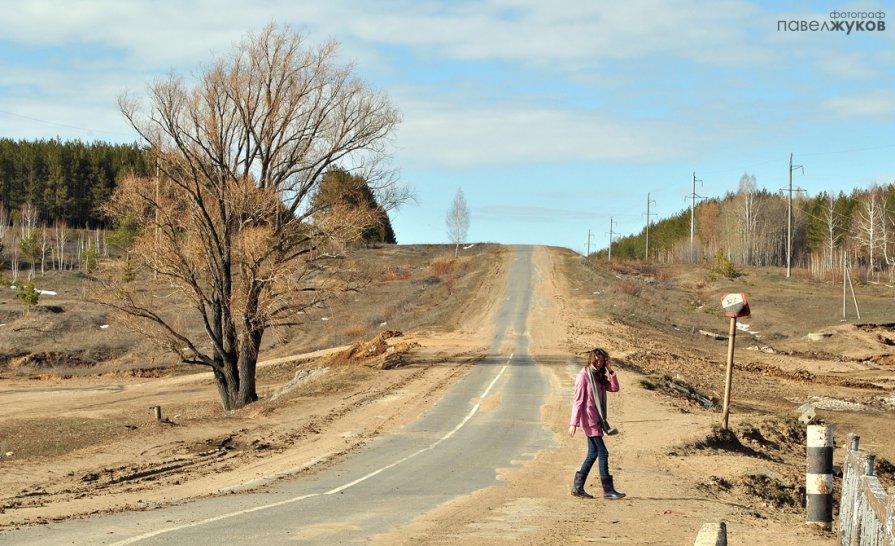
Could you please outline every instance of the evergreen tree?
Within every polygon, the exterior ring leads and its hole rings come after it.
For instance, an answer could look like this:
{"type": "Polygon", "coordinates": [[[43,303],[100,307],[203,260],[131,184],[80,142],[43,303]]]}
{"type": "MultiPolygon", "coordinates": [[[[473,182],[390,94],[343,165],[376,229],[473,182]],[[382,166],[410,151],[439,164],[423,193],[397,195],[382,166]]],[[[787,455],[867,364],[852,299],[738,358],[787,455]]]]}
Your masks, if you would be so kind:
{"type": "Polygon", "coordinates": [[[370,245],[379,243],[396,244],[396,238],[387,213],[378,203],[372,190],[364,178],[350,173],[340,167],[333,167],[324,174],[318,189],[312,200],[312,206],[323,214],[327,213],[337,205],[342,205],[350,208],[370,211],[372,220],[366,225],[358,236],[358,244],[370,245]]]}

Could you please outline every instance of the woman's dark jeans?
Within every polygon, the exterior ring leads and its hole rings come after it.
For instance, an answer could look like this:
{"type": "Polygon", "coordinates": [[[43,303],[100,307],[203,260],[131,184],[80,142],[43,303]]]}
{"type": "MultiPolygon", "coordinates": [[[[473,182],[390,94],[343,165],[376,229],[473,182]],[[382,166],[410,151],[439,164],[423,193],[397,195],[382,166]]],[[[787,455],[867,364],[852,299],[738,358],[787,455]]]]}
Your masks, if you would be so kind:
{"type": "Polygon", "coordinates": [[[595,461],[599,458],[599,470],[600,476],[604,478],[609,476],[608,463],[608,451],[603,440],[602,436],[596,436],[592,437],[587,437],[588,449],[587,455],[581,467],[580,471],[584,477],[588,475],[595,461]]]}

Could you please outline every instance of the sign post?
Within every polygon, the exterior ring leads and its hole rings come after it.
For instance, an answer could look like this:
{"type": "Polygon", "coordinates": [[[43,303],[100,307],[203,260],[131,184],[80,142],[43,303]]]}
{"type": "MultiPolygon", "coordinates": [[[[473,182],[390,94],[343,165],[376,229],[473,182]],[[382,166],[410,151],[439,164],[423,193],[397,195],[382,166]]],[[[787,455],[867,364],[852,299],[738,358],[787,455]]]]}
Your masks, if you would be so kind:
{"type": "Polygon", "coordinates": [[[744,294],[740,293],[730,293],[721,298],[721,301],[725,316],[730,317],[730,322],[729,337],[723,406],[722,421],[722,430],[728,430],[730,395],[731,389],[735,342],[737,317],[743,317],[750,316],[750,310],[744,294]]]}

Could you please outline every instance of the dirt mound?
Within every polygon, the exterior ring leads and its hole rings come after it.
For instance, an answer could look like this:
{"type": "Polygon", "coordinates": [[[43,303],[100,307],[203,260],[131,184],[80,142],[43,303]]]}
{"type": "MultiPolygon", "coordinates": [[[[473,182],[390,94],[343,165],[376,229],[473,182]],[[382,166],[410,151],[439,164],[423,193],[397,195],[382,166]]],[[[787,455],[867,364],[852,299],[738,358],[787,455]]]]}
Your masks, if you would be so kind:
{"type": "Polygon", "coordinates": [[[744,423],[731,430],[723,430],[716,427],[705,437],[683,446],[672,453],[683,454],[712,451],[753,458],[759,463],[739,476],[725,478],[713,475],[696,487],[716,497],[726,495],[745,500],[751,504],[769,506],[782,511],[800,511],[804,505],[805,499],[804,477],[799,470],[786,462],[796,456],[803,456],[805,437],[805,430],[795,421],[772,418],[754,424],[744,423]]]}
{"type": "Polygon", "coordinates": [[[24,368],[34,370],[45,370],[63,367],[68,368],[90,368],[96,365],[95,362],[83,360],[75,356],[68,354],[52,352],[42,352],[38,353],[30,353],[9,358],[6,364],[7,371],[17,371],[24,368]]]}
{"type": "Polygon", "coordinates": [[[402,337],[403,333],[398,331],[388,330],[379,334],[369,341],[356,343],[344,351],[333,355],[329,363],[330,366],[351,365],[362,365],[382,369],[389,369],[400,366],[403,362],[403,355],[419,344],[414,342],[394,343],[388,343],[392,339],[402,337]]]}
{"type": "Polygon", "coordinates": [[[138,368],[122,370],[116,370],[99,374],[100,377],[118,377],[123,378],[127,377],[146,378],[153,378],[170,377],[175,375],[175,371],[169,367],[155,367],[153,368],[138,368]]]}
{"type": "Polygon", "coordinates": [[[730,430],[724,430],[719,427],[714,427],[708,435],[684,445],[675,450],[674,454],[684,454],[707,450],[723,451],[761,458],[773,459],[783,452],[802,452],[805,440],[805,431],[797,421],[777,418],[767,418],[756,424],[744,423],[730,430]]]}
{"type": "Polygon", "coordinates": [[[641,385],[648,390],[657,391],[670,396],[684,398],[701,406],[706,409],[708,409],[718,406],[720,400],[716,397],[705,394],[679,377],[676,378],[669,375],[651,375],[641,380],[641,385]]]}

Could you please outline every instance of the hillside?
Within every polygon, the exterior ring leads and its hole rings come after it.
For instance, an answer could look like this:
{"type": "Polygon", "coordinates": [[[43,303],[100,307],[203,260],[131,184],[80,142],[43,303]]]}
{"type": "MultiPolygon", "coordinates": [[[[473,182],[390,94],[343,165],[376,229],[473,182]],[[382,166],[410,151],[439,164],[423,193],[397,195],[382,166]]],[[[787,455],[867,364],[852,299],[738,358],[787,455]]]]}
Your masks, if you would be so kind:
{"type": "MultiPolygon", "coordinates": [[[[804,528],[801,504],[804,499],[804,429],[794,420],[802,403],[814,403],[820,418],[833,425],[838,448],[851,431],[878,454],[878,475],[891,486],[895,448],[888,439],[895,403],[895,328],[891,325],[892,287],[870,284],[855,287],[863,320],[856,321],[852,304],[843,323],[841,286],[784,276],[779,269],[746,268],[733,280],[722,279],[704,267],[617,263],[610,268],[563,249],[540,249],[537,262],[542,288],[532,297],[532,354],[557,387],[542,411],[544,427],[554,432],[557,444],[521,467],[503,472],[507,483],[458,500],[391,537],[400,540],[425,536],[433,543],[463,536],[472,540],[494,525],[523,540],[545,543],[588,535],[593,507],[568,496],[566,481],[582,455],[580,439],[566,437],[570,364],[577,353],[598,344],[607,348],[617,364],[625,390],[610,402],[623,434],[613,442],[613,465],[630,498],[602,509],[609,520],[632,523],[623,532],[629,544],[654,533],[675,544],[693,537],[701,521],[723,517],[732,528],[779,538],[779,544],[832,543],[831,536],[804,528]],[[721,339],[730,323],[720,313],[720,296],[733,291],[747,293],[753,313],[737,336],[730,435],[717,430],[727,342],[721,339]],[[636,534],[634,522],[657,518],[654,528],[636,534]],[[816,342],[806,335],[823,332],[816,342]]],[[[44,298],[38,310],[23,316],[11,293],[2,295],[0,341],[5,358],[0,376],[0,451],[10,454],[2,459],[0,527],[70,518],[74,515],[125,509],[143,510],[195,496],[264,486],[281,476],[310,474],[413,420],[488,353],[496,302],[512,262],[507,248],[478,245],[454,263],[443,247],[389,247],[364,251],[361,261],[379,272],[367,290],[310,319],[306,330],[266,340],[259,376],[259,402],[229,414],[221,411],[209,375],[177,364],[114,325],[102,309],[84,305],[74,295],[84,279],[47,277],[61,295],[44,298]],[[161,405],[164,420],[156,422],[148,407],[161,405]],[[370,343],[338,348],[363,339],[370,343]]]]}

